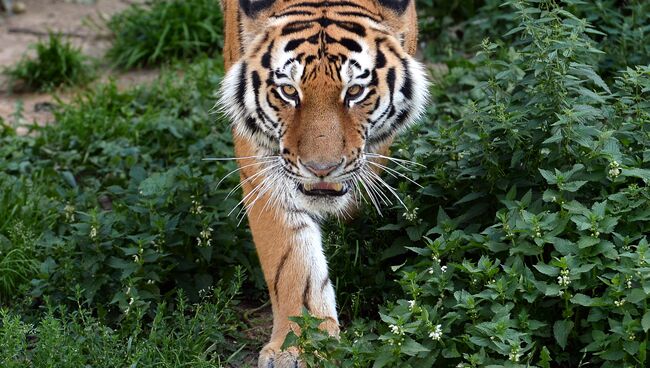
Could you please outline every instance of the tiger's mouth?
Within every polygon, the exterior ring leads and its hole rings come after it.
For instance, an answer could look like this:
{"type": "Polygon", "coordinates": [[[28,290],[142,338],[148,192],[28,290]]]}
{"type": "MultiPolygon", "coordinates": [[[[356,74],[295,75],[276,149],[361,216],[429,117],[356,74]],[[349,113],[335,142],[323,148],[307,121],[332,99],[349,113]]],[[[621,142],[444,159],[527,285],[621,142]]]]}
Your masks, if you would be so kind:
{"type": "Polygon", "coordinates": [[[321,197],[332,196],[342,196],[346,194],[349,189],[348,185],[341,183],[319,182],[318,183],[300,184],[298,185],[298,189],[304,194],[310,196],[317,196],[321,197]]]}

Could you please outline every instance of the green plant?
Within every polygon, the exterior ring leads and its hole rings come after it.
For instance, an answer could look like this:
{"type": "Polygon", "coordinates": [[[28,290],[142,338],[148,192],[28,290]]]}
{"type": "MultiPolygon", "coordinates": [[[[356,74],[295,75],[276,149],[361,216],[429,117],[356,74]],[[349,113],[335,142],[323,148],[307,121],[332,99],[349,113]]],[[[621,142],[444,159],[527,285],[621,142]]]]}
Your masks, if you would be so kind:
{"type": "MultiPolygon", "coordinates": [[[[422,123],[393,145],[394,156],[424,165],[395,166],[424,187],[384,176],[400,193],[406,208],[397,205],[383,209],[383,217],[364,207],[353,222],[327,222],[324,233],[343,326],[341,339],[330,338],[317,328],[321,321],[306,314],[295,319],[303,333],[288,338],[287,345],[300,345],[308,366],[355,367],[505,366],[572,367],[587,363],[603,367],[646,366],[650,326],[648,264],[650,152],[650,69],[644,31],[650,22],[643,2],[569,1],[501,1],[433,3],[420,9],[423,22],[440,19],[435,6],[447,5],[455,21],[431,26],[453,31],[447,45],[456,52],[443,52],[424,34],[426,63],[445,62],[448,73],[441,74],[432,88],[432,103],[422,123]]],[[[230,302],[231,293],[218,293],[208,301],[201,297],[213,285],[239,284],[238,265],[250,276],[240,298],[257,307],[264,296],[264,283],[247,229],[227,213],[239,201],[228,194],[237,182],[235,174],[216,184],[237,165],[201,161],[207,157],[232,157],[228,123],[211,114],[223,68],[218,60],[203,60],[167,67],[159,81],[136,89],[120,90],[113,84],[103,84],[56,108],[54,124],[17,136],[13,126],[0,120],[0,239],[3,251],[17,249],[32,266],[12,284],[2,302],[9,307],[0,326],[0,366],[24,366],[50,355],[77,367],[93,357],[99,366],[177,366],[183,363],[199,366],[238,364],[243,344],[230,339],[243,329],[257,341],[242,349],[257,353],[263,329],[233,322],[234,305],[216,310],[211,305],[230,302]]]]}
{"type": "Polygon", "coordinates": [[[92,68],[87,59],[81,52],[58,34],[50,33],[47,42],[38,42],[31,46],[36,54],[34,58],[25,57],[14,66],[6,68],[1,72],[9,78],[9,85],[14,89],[21,89],[45,91],[62,86],[75,86],[85,84],[91,80],[93,76],[92,68]]]}
{"type": "Polygon", "coordinates": [[[425,188],[420,190],[400,182],[401,192],[415,194],[407,208],[391,215],[391,237],[409,240],[413,256],[395,265],[403,294],[386,303],[380,312],[381,324],[355,323],[339,342],[317,331],[318,321],[308,316],[297,320],[303,335],[287,340],[305,350],[310,366],[376,367],[483,366],[578,366],[588,362],[602,367],[647,366],[650,313],[647,303],[650,281],[647,276],[650,196],[650,159],[648,155],[650,118],[650,67],[630,65],[608,84],[597,74],[601,67],[607,74],[609,66],[601,64],[602,53],[589,35],[602,36],[587,23],[566,10],[581,3],[572,1],[508,2],[516,23],[508,37],[517,37],[514,45],[483,42],[482,51],[470,61],[454,67],[433,90],[434,98],[429,121],[397,145],[397,153],[426,167],[410,174],[425,188]]]}
{"type": "Polygon", "coordinates": [[[180,291],[172,306],[162,303],[157,306],[153,319],[149,323],[143,318],[144,312],[135,306],[127,313],[120,328],[112,329],[93,316],[93,312],[80,302],[74,310],[48,305],[44,315],[32,325],[22,322],[20,317],[4,309],[0,310],[0,365],[7,368],[30,367],[49,367],[74,368],[88,365],[107,368],[129,366],[154,367],[219,367],[237,361],[243,344],[230,342],[228,338],[239,337],[236,331],[240,326],[234,307],[236,303],[233,299],[241,287],[242,273],[237,273],[227,286],[212,287],[204,293],[199,304],[190,304],[180,291]]]}
{"type": "Polygon", "coordinates": [[[220,5],[218,0],[176,0],[168,1],[156,0],[146,7],[135,4],[123,12],[114,15],[108,23],[109,27],[114,35],[113,43],[106,56],[119,67],[127,68],[168,63],[177,59],[191,58],[204,54],[210,55],[222,48],[222,31],[220,5]]]}

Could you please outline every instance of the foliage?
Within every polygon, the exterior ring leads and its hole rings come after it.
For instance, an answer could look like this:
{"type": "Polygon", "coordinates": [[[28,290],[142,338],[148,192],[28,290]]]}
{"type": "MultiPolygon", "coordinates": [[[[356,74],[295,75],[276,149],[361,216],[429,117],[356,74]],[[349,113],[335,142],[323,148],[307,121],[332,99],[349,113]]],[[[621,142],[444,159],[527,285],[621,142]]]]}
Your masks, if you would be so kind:
{"type": "Polygon", "coordinates": [[[62,86],[74,86],[86,84],[93,78],[92,68],[87,59],[80,51],[58,34],[50,33],[47,42],[37,42],[31,46],[36,54],[34,58],[24,57],[15,65],[4,69],[2,73],[8,77],[10,86],[15,89],[46,91],[62,86]]]}
{"type": "MultiPolygon", "coordinates": [[[[453,69],[434,90],[434,103],[430,111],[431,120],[400,145],[402,155],[427,167],[411,174],[425,187],[421,191],[401,183],[402,192],[415,193],[412,204],[386,228],[411,241],[414,256],[398,268],[403,294],[382,308],[380,325],[349,329],[339,343],[317,332],[318,321],[305,317],[298,321],[304,334],[292,341],[311,354],[312,366],[377,367],[478,366],[578,366],[587,362],[605,367],[646,366],[650,325],[648,255],[650,158],[648,129],[650,122],[650,66],[632,66],[618,73],[611,84],[598,76],[601,54],[591,36],[601,34],[555,2],[510,2],[518,23],[510,33],[517,38],[513,45],[483,42],[482,52],[464,65],[453,69]]],[[[566,6],[577,6],[577,2],[565,1],[566,6]]]]}
{"type": "MultiPolygon", "coordinates": [[[[31,292],[34,297],[48,296],[57,302],[66,301],[78,284],[84,290],[82,302],[98,306],[101,314],[115,313],[118,306],[123,312],[131,300],[144,305],[160,300],[181,285],[193,302],[198,296],[198,292],[211,286],[216,278],[230,278],[237,264],[246,265],[253,282],[261,288],[262,281],[246,231],[226,215],[239,200],[227,196],[236,179],[224,182],[228,186],[218,187],[217,180],[234,168],[234,164],[218,166],[201,160],[209,156],[232,157],[228,131],[224,122],[214,122],[212,93],[218,85],[220,64],[206,60],[188,69],[184,80],[178,81],[173,70],[153,86],[120,93],[112,83],[81,95],[73,105],[66,105],[54,114],[58,124],[35,129],[38,135],[16,137],[7,125],[1,148],[0,170],[19,176],[21,185],[34,188],[27,203],[42,203],[44,206],[26,206],[8,199],[0,205],[20,214],[19,218],[39,235],[34,252],[41,264],[31,292]]],[[[3,175],[0,179],[11,185],[11,176],[3,175]]]]}
{"type": "Polygon", "coordinates": [[[223,46],[220,5],[218,0],[155,0],[146,7],[138,4],[133,4],[126,10],[113,16],[107,24],[114,36],[112,45],[106,56],[121,68],[128,68],[139,66],[147,66],[167,63],[176,59],[183,59],[205,54],[211,55],[223,46]]]}
{"type": "MultiPolygon", "coordinates": [[[[394,167],[413,177],[423,188],[385,176],[399,191],[407,208],[387,208],[381,216],[364,207],[353,222],[327,222],[324,237],[343,324],[340,341],[318,331],[319,320],[306,314],[295,319],[303,334],[289,336],[286,345],[300,345],[308,366],[341,367],[517,366],[570,367],[588,364],[608,367],[646,366],[650,326],[648,263],[650,152],[650,78],[647,3],[639,1],[467,1],[443,2],[422,0],[420,14],[426,46],[423,51],[426,63],[444,63],[449,72],[437,78],[427,118],[393,147],[394,155],[424,166],[394,167]]],[[[205,162],[204,158],[233,156],[227,123],[211,113],[223,69],[218,61],[204,59],[168,68],[155,84],[122,92],[109,82],[56,109],[54,125],[33,128],[29,135],[17,136],[14,124],[0,121],[0,214],[0,249],[0,294],[13,312],[2,315],[0,353],[2,366],[22,366],[39,351],[60,358],[52,342],[79,367],[87,356],[105,357],[106,366],[219,365],[242,346],[227,338],[236,335],[229,292],[204,301],[200,295],[218,280],[239,285],[239,264],[249,277],[241,298],[252,301],[267,296],[248,231],[230,211],[240,200],[230,193],[237,183],[234,162],[205,162]],[[206,340],[218,334],[214,348],[206,340]]],[[[209,18],[177,11],[173,1],[123,13],[119,21],[143,31],[165,28],[156,22],[171,16],[171,28],[209,18]]],[[[172,58],[194,56],[185,43],[151,31],[155,46],[123,66],[156,63],[148,58],[169,45],[172,58]]],[[[122,60],[139,54],[132,41],[122,60]]],[[[265,341],[258,336],[248,349],[255,352],[265,341]]]]}
{"type": "Polygon", "coordinates": [[[80,302],[74,310],[47,305],[44,315],[34,325],[23,322],[19,316],[4,309],[0,310],[0,366],[8,368],[29,367],[48,367],[73,368],[89,366],[106,368],[134,366],[153,367],[177,367],[181,366],[204,367],[220,367],[231,362],[241,345],[228,339],[229,335],[236,335],[236,329],[240,327],[235,311],[233,298],[241,285],[242,277],[236,277],[228,287],[213,289],[204,295],[200,304],[191,305],[180,292],[170,312],[165,303],[158,304],[154,318],[149,325],[143,320],[144,311],[135,307],[127,313],[118,330],[110,328],[93,316],[92,311],[80,302]]]}

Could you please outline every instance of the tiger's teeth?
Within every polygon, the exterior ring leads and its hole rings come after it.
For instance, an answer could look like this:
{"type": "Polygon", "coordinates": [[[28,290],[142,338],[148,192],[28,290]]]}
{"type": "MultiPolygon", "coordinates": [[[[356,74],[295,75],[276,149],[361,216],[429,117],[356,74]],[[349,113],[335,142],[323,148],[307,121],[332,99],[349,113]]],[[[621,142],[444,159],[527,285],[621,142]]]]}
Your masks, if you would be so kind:
{"type": "Polygon", "coordinates": [[[339,183],[335,183],[337,184],[331,184],[332,190],[338,192],[342,191],[343,187],[343,185],[339,183]]]}
{"type": "Polygon", "coordinates": [[[315,186],[316,185],[310,184],[304,184],[303,186],[306,191],[310,191],[314,190],[315,186]]]}

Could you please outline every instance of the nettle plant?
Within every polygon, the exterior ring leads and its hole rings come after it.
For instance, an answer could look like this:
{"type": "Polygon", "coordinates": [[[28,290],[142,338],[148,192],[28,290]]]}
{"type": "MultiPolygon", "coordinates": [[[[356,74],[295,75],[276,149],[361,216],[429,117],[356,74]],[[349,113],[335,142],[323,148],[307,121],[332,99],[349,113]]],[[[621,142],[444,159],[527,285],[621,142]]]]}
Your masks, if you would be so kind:
{"type": "Polygon", "coordinates": [[[580,4],[576,1],[514,1],[506,3],[517,15],[517,25],[508,35],[517,39],[511,47],[485,41],[474,60],[452,70],[436,87],[429,120],[397,152],[427,167],[412,174],[424,189],[401,185],[402,192],[418,193],[407,201],[408,211],[403,211],[388,228],[411,239],[414,258],[396,267],[404,297],[386,305],[380,313],[382,324],[354,329],[337,343],[314,331],[315,323],[306,316],[296,319],[304,334],[289,339],[311,355],[307,362],[340,361],[341,366],[406,367],[446,366],[467,367],[502,366],[574,367],[588,364],[606,367],[646,366],[650,325],[650,250],[647,235],[650,231],[650,101],[650,66],[630,66],[618,73],[610,84],[597,75],[602,53],[591,37],[601,33],[565,9],[580,4]]]}

